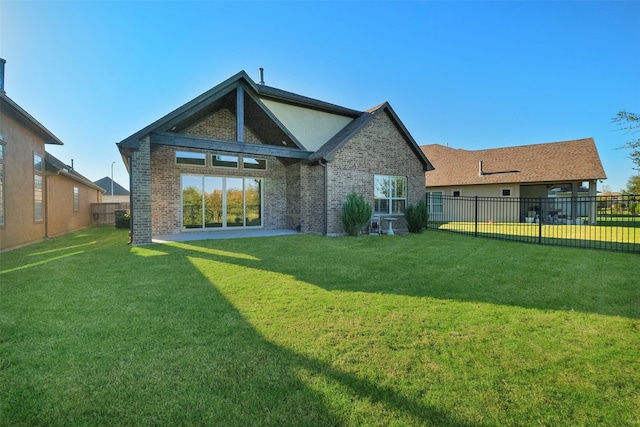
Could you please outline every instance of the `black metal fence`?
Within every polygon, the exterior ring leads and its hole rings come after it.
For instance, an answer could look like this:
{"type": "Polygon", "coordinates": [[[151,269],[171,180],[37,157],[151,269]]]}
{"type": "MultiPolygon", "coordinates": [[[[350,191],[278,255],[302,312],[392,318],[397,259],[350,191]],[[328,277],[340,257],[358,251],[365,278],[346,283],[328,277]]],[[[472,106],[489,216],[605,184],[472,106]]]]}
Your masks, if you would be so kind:
{"type": "Polygon", "coordinates": [[[468,234],[481,237],[551,245],[633,252],[640,252],[640,195],[581,197],[523,198],[499,197],[459,197],[440,195],[431,191],[426,198],[429,211],[429,229],[468,234]]]}

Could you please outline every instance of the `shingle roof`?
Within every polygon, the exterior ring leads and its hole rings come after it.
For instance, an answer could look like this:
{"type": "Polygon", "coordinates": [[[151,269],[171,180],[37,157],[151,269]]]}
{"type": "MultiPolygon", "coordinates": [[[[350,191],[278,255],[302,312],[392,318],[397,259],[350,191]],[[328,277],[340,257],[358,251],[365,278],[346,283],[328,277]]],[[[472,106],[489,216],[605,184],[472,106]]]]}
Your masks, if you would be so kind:
{"type": "Polygon", "coordinates": [[[94,188],[94,189],[102,191],[102,188],[95,184],[87,178],[85,177],[70,166],[64,163],[49,153],[45,151],[45,161],[47,170],[55,172],[68,177],[87,186],[94,188]]]}
{"type": "MultiPolygon", "coordinates": [[[[144,128],[118,143],[117,144],[120,150],[132,148],[137,150],[139,143],[139,139],[159,129],[181,116],[204,107],[239,85],[255,93],[258,98],[262,97],[302,107],[346,116],[354,119],[335,135],[327,141],[306,160],[310,161],[325,160],[330,159],[338,148],[374,117],[382,111],[388,112],[395,125],[423,164],[426,171],[432,169],[432,165],[391,107],[387,101],[366,111],[362,112],[300,95],[272,87],[254,83],[245,71],[241,71],[233,76],[144,128]]],[[[298,142],[295,136],[288,133],[299,148],[304,149],[298,142]]],[[[290,132],[283,125],[279,124],[285,132],[290,132]]]]}
{"type": "MultiPolygon", "coordinates": [[[[105,177],[97,181],[93,182],[100,187],[105,191],[105,195],[111,195],[111,185],[112,181],[110,177],[105,177]]],[[[127,196],[131,193],[127,190],[119,184],[113,180],[113,196],[127,196]]]]}
{"type": "Polygon", "coordinates": [[[507,183],[525,183],[590,180],[606,178],[594,140],[590,138],[576,140],[481,150],[472,150],[455,149],[436,144],[420,146],[422,150],[436,169],[426,174],[426,187],[507,183]],[[482,175],[480,171],[480,162],[482,162],[482,175]]]}

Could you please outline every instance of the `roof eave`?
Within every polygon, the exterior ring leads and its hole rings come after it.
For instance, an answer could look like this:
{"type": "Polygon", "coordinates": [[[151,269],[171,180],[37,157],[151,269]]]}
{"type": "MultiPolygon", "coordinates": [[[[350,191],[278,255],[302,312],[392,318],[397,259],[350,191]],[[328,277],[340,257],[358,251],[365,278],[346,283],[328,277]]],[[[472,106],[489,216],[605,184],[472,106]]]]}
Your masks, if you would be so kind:
{"type": "Polygon", "coordinates": [[[171,120],[179,116],[186,111],[194,108],[199,105],[207,102],[212,98],[221,93],[225,93],[237,85],[241,80],[258,92],[257,86],[251,79],[245,71],[241,71],[188,102],[169,113],[140,130],[121,141],[118,145],[121,148],[139,149],[139,140],[161,127],[171,120]]]}
{"type": "Polygon", "coordinates": [[[11,99],[4,93],[0,92],[0,100],[7,108],[2,108],[3,112],[7,112],[15,117],[19,121],[26,126],[32,131],[44,139],[45,144],[59,145],[63,145],[65,144],[43,125],[11,99]]]}

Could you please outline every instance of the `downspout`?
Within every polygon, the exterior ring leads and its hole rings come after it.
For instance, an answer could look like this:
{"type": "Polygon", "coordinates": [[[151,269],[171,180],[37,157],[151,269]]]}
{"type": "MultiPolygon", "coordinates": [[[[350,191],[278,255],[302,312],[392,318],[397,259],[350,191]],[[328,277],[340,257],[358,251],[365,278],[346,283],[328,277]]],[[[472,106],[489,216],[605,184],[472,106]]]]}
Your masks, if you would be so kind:
{"type": "Polygon", "coordinates": [[[318,164],[323,167],[324,203],[323,227],[323,235],[326,236],[328,232],[328,217],[327,219],[328,213],[328,175],[326,162],[324,163],[319,159],[318,164]]]}
{"type": "Polygon", "coordinates": [[[133,213],[134,209],[133,196],[133,180],[132,176],[133,172],[133,157],[128,155],[129,165],[129,178],[130,200],[130,211],[129,220],[130,224],[129,239],[127,244],[133,244],[133,213]]]}

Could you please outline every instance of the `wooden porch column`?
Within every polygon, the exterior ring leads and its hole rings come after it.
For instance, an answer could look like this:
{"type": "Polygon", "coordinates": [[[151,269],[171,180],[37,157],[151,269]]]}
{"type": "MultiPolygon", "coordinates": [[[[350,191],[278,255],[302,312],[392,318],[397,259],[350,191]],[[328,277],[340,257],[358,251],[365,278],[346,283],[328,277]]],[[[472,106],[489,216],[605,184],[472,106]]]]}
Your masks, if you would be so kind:
{"type": "Polygon", "coordinates": [[[245,137],[244,132],[244,91],[242,86],[238,86],[237,91],[236,113],[237,131],[237,142],[244,142],[245,137]]]}

